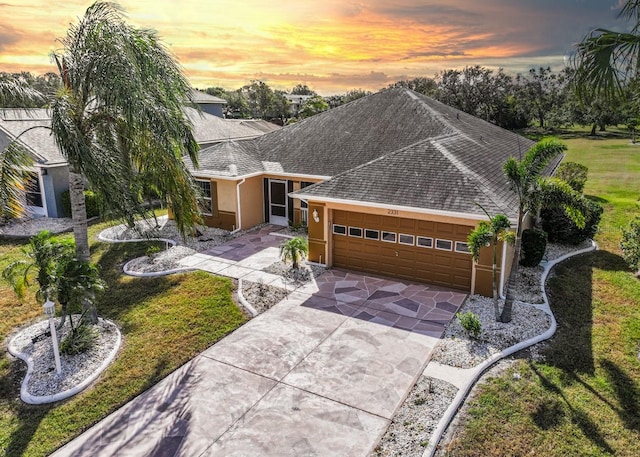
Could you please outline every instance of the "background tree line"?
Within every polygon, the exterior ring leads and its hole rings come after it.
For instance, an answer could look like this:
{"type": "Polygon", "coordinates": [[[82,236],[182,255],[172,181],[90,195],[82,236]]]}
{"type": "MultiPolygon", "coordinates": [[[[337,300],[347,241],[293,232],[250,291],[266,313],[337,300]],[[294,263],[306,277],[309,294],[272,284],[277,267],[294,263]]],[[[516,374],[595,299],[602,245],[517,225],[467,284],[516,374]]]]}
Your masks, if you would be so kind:
{"type": "MultiPolygon", "coordinates": [[[[569,66],[557,72],[548,67],[532,68],[527,74],[509,75],[501,69],[496,71],[477,65],[458,70],[452,69],[442,71],[433,77],[420,77],[398,81],[387,86],[408,88],[502,127],[513,130],[532,126],[555,129],[576,125],[589,126],[593,135],[609,126],[623,124],[634,130],[637,123],[638,112],[632,96],[638,85],[637,79],[629,80],[619,93],[605,95],[581,92],[575,89],[575,71],[569,66]]],[[[208,87],[202,91],[226,100],[225,114],[227,118],[253,118],[269,120],[282,125],[314,115],[373,93],[356,87],[344,93],[322,97],[307,85],[300,83],[288,91],[273,89],[266,82],[254,80],[238,89],[230,90],[220,87],[208,87]],[[301,95],[311,97],[294,110],[287,95],[301,95]]],[[[27,72],[17,73],[0,72],[0,81],[19,78],[28,86],[42,93],[54,93],[60,85],[60,77],[54,73],[36,76],[27,72]]],[[[24,107],[25,101],[18,98],[14,100],[9,97],[4,100],[3,107],[24,107]]],[[[27,107],[42,107],[45,102],[29,101],[27,107]]]]}

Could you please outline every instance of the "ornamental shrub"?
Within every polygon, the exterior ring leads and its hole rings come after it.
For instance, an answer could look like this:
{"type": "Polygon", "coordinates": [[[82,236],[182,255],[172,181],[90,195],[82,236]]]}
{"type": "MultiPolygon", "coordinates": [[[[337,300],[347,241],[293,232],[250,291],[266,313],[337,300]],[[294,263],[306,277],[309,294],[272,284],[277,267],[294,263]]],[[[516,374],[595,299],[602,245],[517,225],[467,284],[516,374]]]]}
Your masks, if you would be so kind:
{"type": "MultiPolygon", "coordinates": [[[[93,191],[89,190],[84,191],[85,196],[85,200],[87,215],[88,218],[96,217],[100,215],[102,206],[101,198],[99,194],[93,191]]],[[[65,213],[65,216],[70,217],[71,215],[71,207],[69,190],[65,190],[61,195],[63,209],[65,213]]]]}
{"type": "Polygon", "coordinates": [[[533,267],[538,265],[543,258],[546,250],[547,240],[547,233],[541,229],[531,228],[523,231],[521,248],[522,252],[522,257],[520,261],[520,265],[527,267],[533,267]]]}
{"type": "Polygon", "coordinates": [[[555,173],[555,177],[556,177],[564,181],[574,190],[581,193],[583,192],[584,186],[587,180],[588,168],[581,164],[574,162],[562,162],[555,173]]]}
{"type": "Polygon", "coordinates": [[[543,230],[547,232],[548,236],[548,241],[575,245],[580,243],[587,239],[592,239],[597,232],[599,223],[603,212],[603,207],[596,202],[585,198],[585,204],[587,208],[587,213],[585,216],[585,227],[581,229],[566,215],[562,208],[557,207],[546,207],[541,210],[542,226],[543,230]]]}
{"type": "Polygon", "coordinates": [[[456,317],[462,326],[472,338],[477,339],[481,331],[481,323],[479,317],[471,311],[464,313],[456,313],[456,317]]]}
{"type": "Polygon", "coordinates": [[[622,238],[620,242],[620,246],[622,250],[624,259],[632,269],[636,272],[640,270],[640,216],[636,216],[629,224],[628,227],[622,229],[622,238]]]}

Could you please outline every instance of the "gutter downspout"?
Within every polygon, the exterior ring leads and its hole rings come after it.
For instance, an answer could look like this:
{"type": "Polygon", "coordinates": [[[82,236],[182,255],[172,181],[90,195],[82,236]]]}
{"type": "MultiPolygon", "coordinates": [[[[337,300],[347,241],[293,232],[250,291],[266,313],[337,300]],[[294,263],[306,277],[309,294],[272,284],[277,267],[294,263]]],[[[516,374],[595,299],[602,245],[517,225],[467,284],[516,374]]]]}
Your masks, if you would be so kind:
{"type": "Polygon", "coordinates": [[[503,241],[503,245],[501,265],[500,278],[500,286],[498,294],[499,298],[504,300],[506,297],[504,290],[505,273],[506,263],[507,243],[503,241]]]}
{"type": "Polygon", "coordinates": [[[238,228],[237,228],[230,233],[233,234],[237,233],[241,231],[242,223],[241,211],[240,194],[240,185],[241,185],[245,182],[246,178],[243,178],[242,180],[237,183],[236,191],[237,205],[237,216],[238,228]]]}

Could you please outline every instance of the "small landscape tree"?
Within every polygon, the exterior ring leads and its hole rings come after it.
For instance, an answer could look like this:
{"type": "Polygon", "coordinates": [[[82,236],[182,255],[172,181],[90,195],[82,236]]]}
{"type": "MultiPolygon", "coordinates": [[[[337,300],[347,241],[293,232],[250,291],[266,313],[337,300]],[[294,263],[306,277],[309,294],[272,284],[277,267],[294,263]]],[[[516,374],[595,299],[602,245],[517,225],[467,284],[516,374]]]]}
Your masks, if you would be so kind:
{"type": "Polygon", "coordinates": [[[280,255],[283,262],[291,261],[294,270],[299,270],[299,262],[305,259],[308,254],[308,241],[303,237],[295,237],[283,242],[280,247],[280,255]]]}

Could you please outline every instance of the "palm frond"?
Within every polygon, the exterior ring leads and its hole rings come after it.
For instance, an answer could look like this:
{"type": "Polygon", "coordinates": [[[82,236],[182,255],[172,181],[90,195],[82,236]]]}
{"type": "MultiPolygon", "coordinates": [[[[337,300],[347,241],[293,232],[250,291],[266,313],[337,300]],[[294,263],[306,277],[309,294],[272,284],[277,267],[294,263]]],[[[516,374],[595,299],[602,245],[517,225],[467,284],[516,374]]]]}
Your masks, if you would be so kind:
{"type": "Polygon", "coordinates": [[[33,164],[33,160],[27,151],[16,142],[12,142],[5,150],[0,152],[0,216],[12,218],[18,217],[23,214],[26,202],[25,197],[24,172],[26,168],[33,164]]]}

